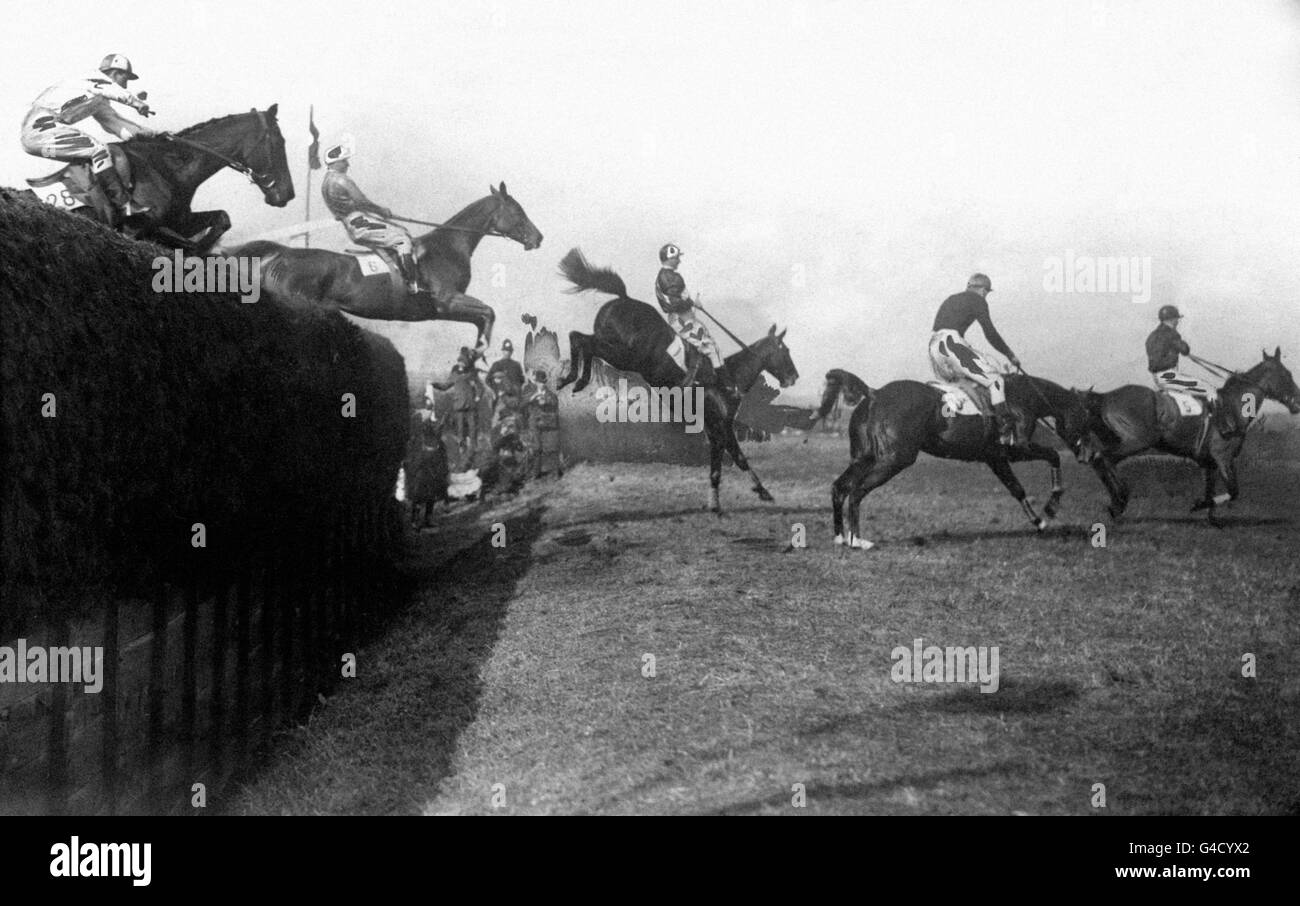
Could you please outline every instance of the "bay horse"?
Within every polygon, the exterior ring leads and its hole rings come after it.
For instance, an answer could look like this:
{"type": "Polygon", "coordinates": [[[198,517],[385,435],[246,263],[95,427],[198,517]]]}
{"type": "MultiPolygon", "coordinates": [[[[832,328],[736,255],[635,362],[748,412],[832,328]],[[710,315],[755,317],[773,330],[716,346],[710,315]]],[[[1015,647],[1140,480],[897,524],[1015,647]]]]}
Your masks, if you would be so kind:
{"type": "Polygon", "coordinates": [[[1056,514],[1063,491],[1059,455],[1051,446],[1034,443],[1032,437],[1040,419],[1052,418],[1054,430],[1078,456],[1082,454],[1088,421],[1087,407],[1075,392],[1044,379],[1021,374],[1006,375],[1006,403],[1015,418],[1017,444],[1011,447],[1000,443],[995,419],[986,415],[963,415],[949,411],[941,389],[926,383],[910,380],[894,381],[874,390],[850,373],[837,368],[828,374],[819,417],[825,414],[845,387],[862,398],[850,417],[849,435],[852,463],[832,485],[832,505],[835,542],[866,551],[875,545],[860,536],[860,502],[865,495],[914,463],[921,452],[940,458],[985,463],[1019,503],[1036,528],[1042,532],[1056,514]],[[1010,466],[1013,462],[1046,461],[1051,468],[1052,492],[1041,517],[1010,466]],[[849,530],[844,530],[846,500],[849,530]]]}
{"type": "MultiPolygon", "coordinates": [[[[583,390],[591,380],[593,358],[600,358],[616,369],[640,375],[652,388],[679,387],[687,372],[674,361],[668,349],[678,337],[657,310],[646,303],[629,297],[623,279],[610,269],[593,267],[576,247],[560,263],[561,274],[573,284],[570,293],[594,290],[615,296],[597,311],[592,335],[570,332],[570,367],[567,375],[556,385],[559,390],[573,383],[573,393],[583,390]]],[[[710,447],[710,510],[721,515],[719,491],[724,450],[738,468],[750,474],[753,491],[766,503],[774,500],[742,452],[735,431],[735,416],[742,399],[765,370],[785,388],[793,386],[799,376],[784,342],[785,330],[778,333],[774,324],[766,336],[724,360],[739,394],[726,393],[714,383],[692,385],[704,388],[705,431],[710,447]]]]}
{"type": "MultiPolygon", "coordinates": [[[[277,121],[278,104],[265,109],[210,119],[171,135],[139,136],[109,145],[115,163],[126,176],[135,202],[151,207],[150,211],[130,217],[118,228],[126,235],[201,255],[213,246],[232,225],[224,210],[194,212],[189,208],[199,186],[227,166],[244,174],[259,188],[268,206],[283,207],[294,198],[294,187],[286,156],[284,140],[277,121]]],[[[101,188],[90,180],[87,163],[72,163],[43,178],[27,180],[39,197],[51,204],[82,202],[72,211],[107,224],[114,220],[114,210],[101,188]]]]}
{"type": "Polygon", "coordinates": [[[1105,393],[1080,391],[1090,413],[1089,461],[1110,495],[1109,513],[1119,520],[1127,506],[1130,490],[1117,471],[1118,462],[1151,449],[1195,461],[1204,471],[1204,496],[1191,507],[1193,512],[1205,509],[1210,522],[1215,522],[1215,506],[1237,499],[1239,490],[1235,461],[1264,399],[1271,399],[1287,407],[1292,414],[1300,413],[1300,392],[1290,371],[1281,362],[1280,345],[1272,356],[1263,351],[1263,360],[1244,373],[1232,373],[1216,395],[1215,415],[1207,411],[1198,416],[1181,416],[1173,400],[1151,388],[1129,384],[1105,393]],[[1228,493],[1216,495],[1216,478],[1222,476],[1228,493]]]}
{"type": "Polygon", "coordinates": [[[474,324],[478,332],[477,345],[481,348],[490,342],[496,312],[491,307],[466,293],[471,277],[471,258],[484,235],[513,239],[529,251],[538,248],[544,238],[502,182],[499,187],[490,187],[490,194],[468,205],[440,227],[413,239],[414,253],[422,291],[412,295],[401,280],[364,276],[356,256],[313,248],[294,248],[261,239],[242,246],[236,254],[261,258],[262,293],[290,308],[321,308],[345,312],[363,319],[398,321],[442,320],[474,324]]]}

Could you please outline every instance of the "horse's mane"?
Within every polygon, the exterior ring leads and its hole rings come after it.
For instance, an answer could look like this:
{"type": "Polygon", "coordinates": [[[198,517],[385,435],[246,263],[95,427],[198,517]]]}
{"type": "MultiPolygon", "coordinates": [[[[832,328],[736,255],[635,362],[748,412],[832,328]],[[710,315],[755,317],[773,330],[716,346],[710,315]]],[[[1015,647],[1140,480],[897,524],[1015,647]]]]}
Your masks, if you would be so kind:
{"type": "MultiPolygon", "coordinates": [[[[204,130],[211,126],[254,114],[259,111],[254,110],[246,112],[229,114],[217,116],[171,133],[179,138],[192,138],[194,134],[204,130]]],[[[172,146],[161,136],[146,136],[138,135],[124,140],[122,144],[141,149],[154,149],[172,146]]]]}

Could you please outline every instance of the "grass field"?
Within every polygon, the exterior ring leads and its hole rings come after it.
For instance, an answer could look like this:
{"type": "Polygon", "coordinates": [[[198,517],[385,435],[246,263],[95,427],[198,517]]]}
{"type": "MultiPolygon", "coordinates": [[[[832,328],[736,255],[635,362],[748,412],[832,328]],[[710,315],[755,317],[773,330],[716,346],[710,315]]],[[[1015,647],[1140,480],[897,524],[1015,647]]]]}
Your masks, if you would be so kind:
{"type": "MultiPolygon", "coordinates": [[[[501,813],[1300,814],[1300,449],[1293,432],[1252,437],[1247,450],[1242,501],[1223,511],[1224,529],[1187,512],[1202,486],[1194,466],[1173,460],[1141,459],[1123,466],[1135,489],[1127,520],[1110,528],[1104,549],[1089,543],[1090,526],[1106,519],[1102,489],[1092,474],[1070,461],[1060,526],[1040,538],[987,468],[925,459],[864,501],[864,533],[881,545],[871,552],[850,552],[830,544],[829,485],[847,461],[847,441],[826,436],[747,445],[777,503],[760,504],[734,468],[724,473],[724,519],[699,510],[707,491],[706,469],[650,465],[583,465],[515,507],[503,550],[483,541],[424,582],[419,599],[382,640],[359,654],[359,675],[283,742],[269,766],[224,809],[234,813],[501,813]],[[894,683],[891,650],[921,637],[926,645],[999,646],[999,691],[982,694],[975,685],[894,683]],[[790,547],[795,522],[808,528],[808,548],[790,547]],[[1242,677],[1242,656],[1255,655],[1257,677],[1242,677]],[[804,784],[806,807],[793,806],[794,784],[804,784]],[[1105,786],[1105,808],[1094,807],[1096,783],[1105,786]]],[[[1047,495],[1047,469],[1016,468],[1039,499],[1047,495]]]]}

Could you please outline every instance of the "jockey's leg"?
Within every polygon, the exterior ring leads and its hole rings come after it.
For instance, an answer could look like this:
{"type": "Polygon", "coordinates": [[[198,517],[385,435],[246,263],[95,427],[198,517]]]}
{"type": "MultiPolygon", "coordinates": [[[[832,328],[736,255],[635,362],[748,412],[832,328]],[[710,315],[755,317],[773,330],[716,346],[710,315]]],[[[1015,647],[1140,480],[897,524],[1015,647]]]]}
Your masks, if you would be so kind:
{"type": "Polygon", "coordinates": [[[130,191],[122,182],[113,165],[110,151],[103,142],[69,125],[59,123],[53,113],[33,109],[24,121],[21,134],[22,147],[29,154],[63,162],[88,164],[92,180],[99,181],[120,219],[149,211],[150,207],[132,204],[130,191]]]}
{"type": "Polygon", "coordinates": [[[945,374],[958,374],[988,389],[992,406],[999,424],[1001,444],[1012,445],[1016,444],[1015,421],[1006,404],[1004,383],[1001,375],[979,354],[955,337],[948,337],[931,347],[932,364],[938,372],[941,368],[945,374]],[[934,362],[937,356],[941,364],[934,362]]]}

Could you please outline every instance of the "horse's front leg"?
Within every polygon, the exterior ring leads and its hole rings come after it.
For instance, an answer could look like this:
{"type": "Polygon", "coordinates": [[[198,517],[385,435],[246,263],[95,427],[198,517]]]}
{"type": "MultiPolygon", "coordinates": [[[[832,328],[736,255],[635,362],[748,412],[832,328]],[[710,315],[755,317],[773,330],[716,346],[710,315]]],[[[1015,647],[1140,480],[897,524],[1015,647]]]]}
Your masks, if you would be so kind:
{"type": "Polygon", "coordinates": [[[437,309],[436,320],[448,320],[472,324],[479,330],[476,345],[479,349],[486,349],[490,344],[495,318],[494,309],[476,298],[460,292],[453,292],[437,299],[437,309]]]}
{"type": "Polygon", "coordinates": [[[1008,451],[1010,461],[1014,462],[1035,460],[1049,463],[1052,485],[1050,495],[1043,512],[1047,520],[1054,518],[1058,511],[1063,489],[1061,478],[1061,466],[1059,454],[1053,448],[1030,442],[1024,448],[1014,447],[1008,451]]]}
{"type": "Polygon", "coordinates": [[[773,502],[774,499],[762,483],[756,471],[749,464],[741,448],[734,429],[734,414],[729,411],[723,422],[723,437],[727,451],[732,460],[739,469],[749,473],[752,485],[751,489],[765,502],[773,502]]]}
{"type": "Polygon", "coordinates": [[[1004,455],[991,458],[985,461],[1009,491],[1020,503],[1027,516],[1040,532],[1047,527],[1048,521],[1039,516],[1011,467],[1010,460],[1004,455]]]}

